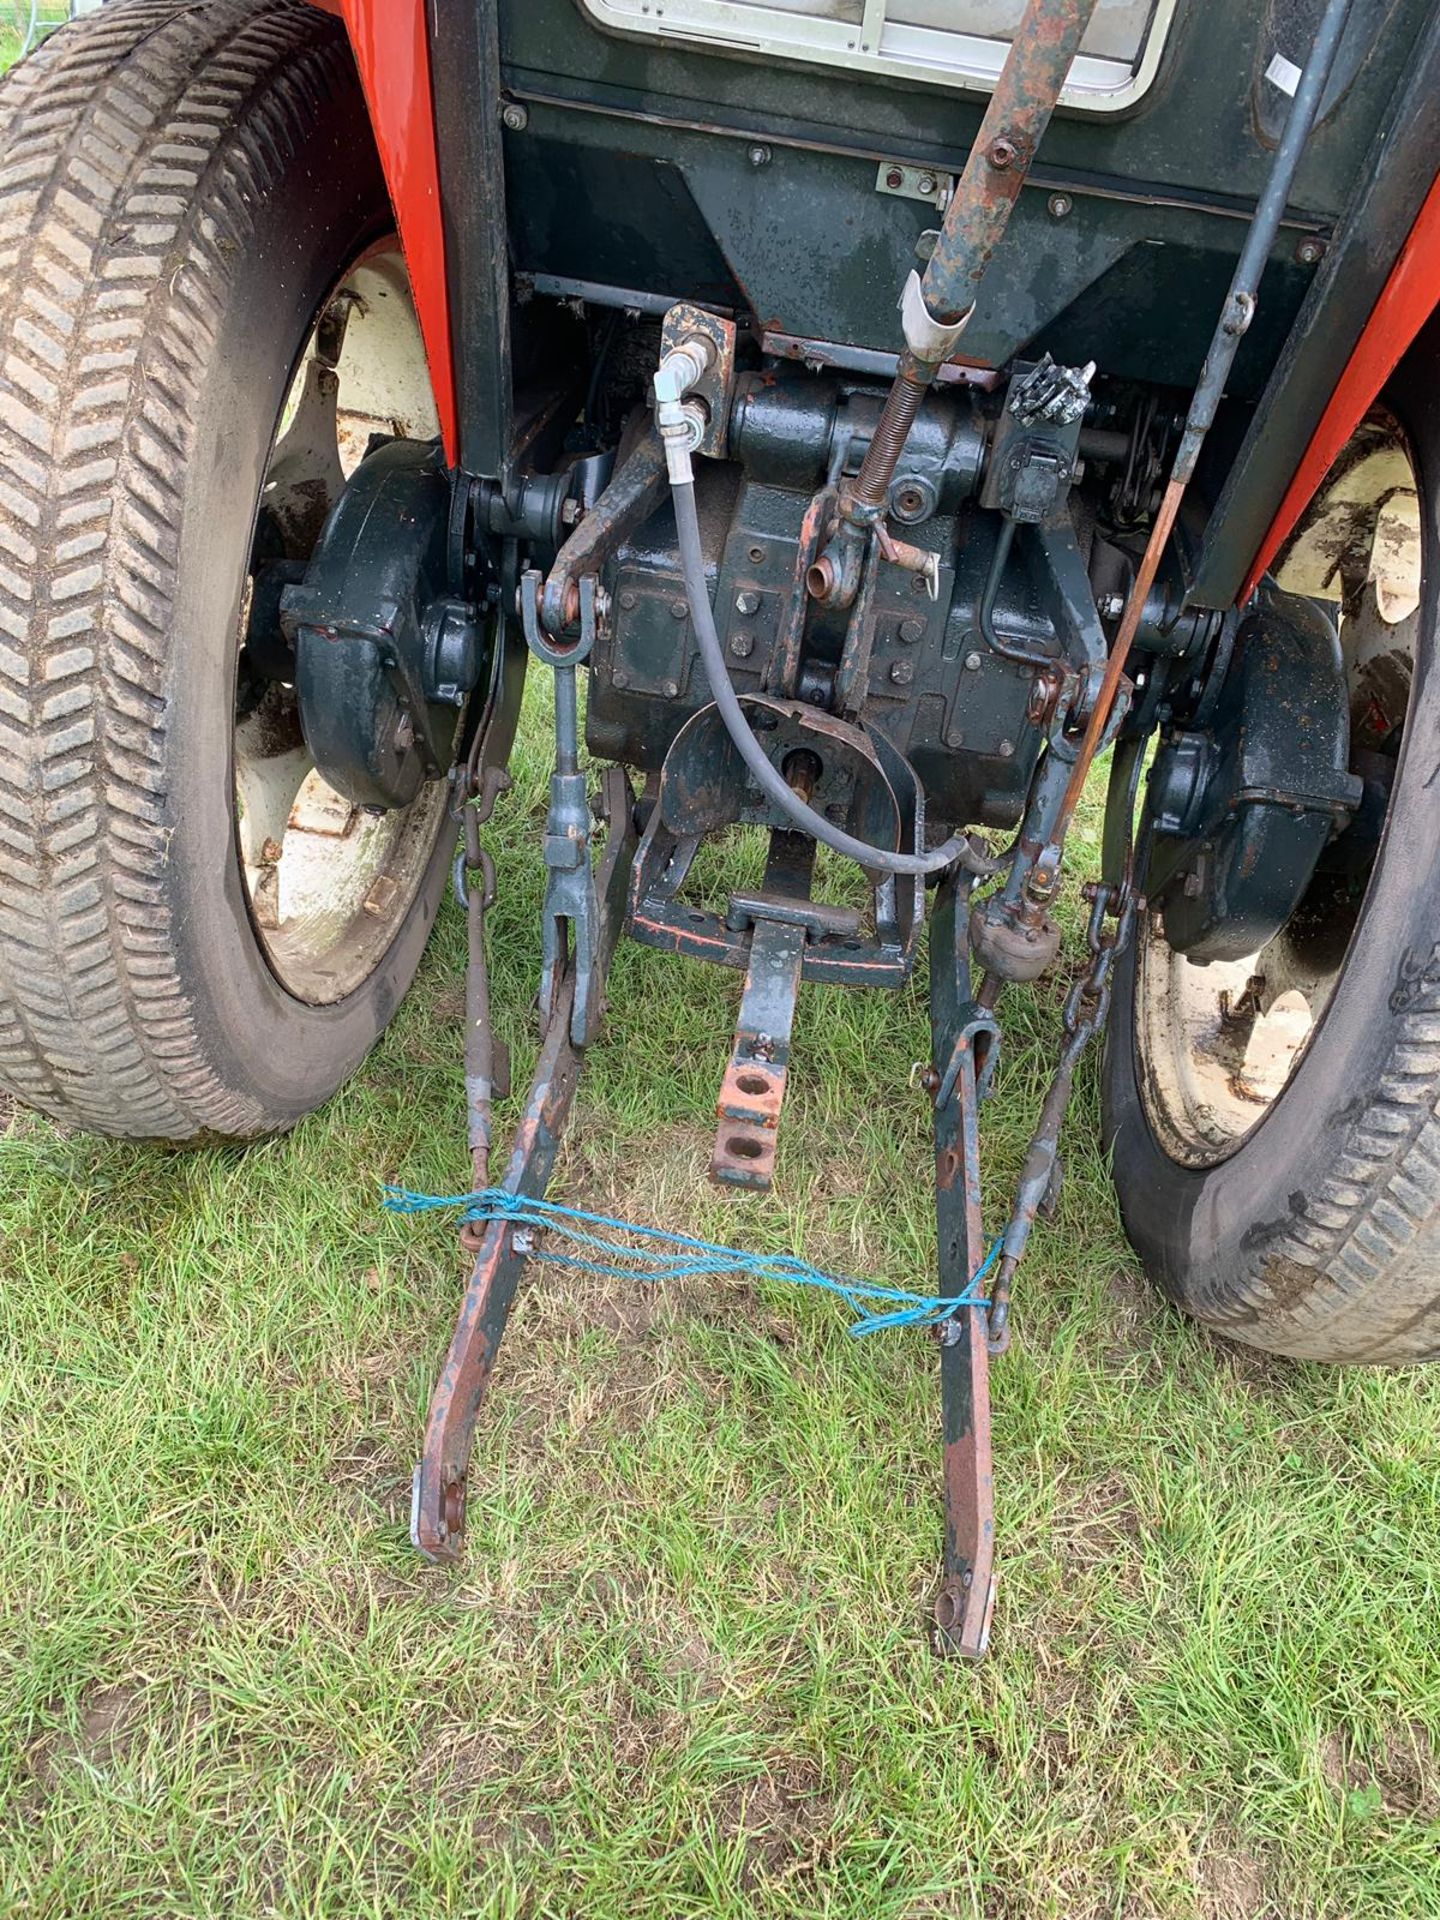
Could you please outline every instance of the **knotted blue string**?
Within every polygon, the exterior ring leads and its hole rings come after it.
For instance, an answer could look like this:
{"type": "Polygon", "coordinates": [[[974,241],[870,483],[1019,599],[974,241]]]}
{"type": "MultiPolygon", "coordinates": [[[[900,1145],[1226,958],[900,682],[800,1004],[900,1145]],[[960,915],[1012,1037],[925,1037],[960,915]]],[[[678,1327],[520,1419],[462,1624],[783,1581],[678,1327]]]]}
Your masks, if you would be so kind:
{"type": "Polygon", "coordinates": [[[983,1284],[998,1256],[1002,1242],[997,1238],[964,1292],[947,1299],[830,1274],[793,1255],[752,1254],[663,1229],[633,1223],[496,1188],[455,1196],[434,1196],[386,1186],[384,1204],[388,1211],[407,1214],[458,1209],[467,1221],[496,1222],[546,1231],[548,1245],[536,1256],[585,1273],[654,1282],[735,1272],[758,1281],[783,1281],[831,1292],[845,1301],[857,1318],[849,1330],[856,1338],[897,1327],[936,1325],[961,1309],[985,1306],[983,1284]],[[559,1238],[584,1251],[572,1252],[552,1244],[559,1238]]]}

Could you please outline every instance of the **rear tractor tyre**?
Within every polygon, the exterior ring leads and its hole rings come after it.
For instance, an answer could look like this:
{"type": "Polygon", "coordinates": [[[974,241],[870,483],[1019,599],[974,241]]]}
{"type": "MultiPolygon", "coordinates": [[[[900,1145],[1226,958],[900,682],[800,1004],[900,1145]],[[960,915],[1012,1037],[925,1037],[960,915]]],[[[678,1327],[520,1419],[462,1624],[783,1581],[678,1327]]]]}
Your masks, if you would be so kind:
{"type": "Polygon", "coordinates": [[[243,643],[262,559],[303,570],[321,521],[375,426],[425,439],[437,430],[411,302],[357,75],[339,23],[302,0],[120,0],[57,31],[0,85],[0,1088],[64,1122],[111,1135],[174,1140],[283,1130],[330,1095],[362,1061],[408,988],[443,893],[452,838],[443,784],[430,784],[408,810],[375,818],[345,807],[313,769],[284,672],[254,673],[243,643]]]}
{"type": "Polygon", "coordinates": [[[1240,962],[1196,966],[1171,951],[1152,919],[1117,972],[1103,1078],[1104,1116],[1125,1227],[1152,1279],[1184,1310],[1232,1339],[1279,1354],[1326,1361],[1398,1364],[1440,1359],[1440,708],[1435,652],[1440,620],[1440,395],[1435,379],[1440,327],[1430,327],[1395,376],[1382,409],[1362,431],[1381,443],[1372,457],[1361,437],[1336,467],[1351,486],[1373,456],[1378,500],[1370,563],[1348,581],[1339,637],[1350,691],[1350,763],[1381,796],[1357,858],[1336,840],[1293,918],[1264,949],[1240,962]]]}

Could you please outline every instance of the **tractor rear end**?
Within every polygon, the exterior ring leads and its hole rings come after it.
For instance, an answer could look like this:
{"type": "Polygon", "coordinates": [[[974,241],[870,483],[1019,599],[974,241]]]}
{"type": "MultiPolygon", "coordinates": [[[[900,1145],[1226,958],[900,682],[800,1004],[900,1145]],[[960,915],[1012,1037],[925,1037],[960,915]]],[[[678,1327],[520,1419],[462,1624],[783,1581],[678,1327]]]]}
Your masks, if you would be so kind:
{"type": "MultiPolygon", "coordinates": [[[[926,1326],[939,1349],[946,1519],[937,1644],[974,1657],[986,1648],[995,1588],[988,1366],[1006,1348],[1033,1223],[1059,1202],[1062,1129],[1081,1059],[1104,1032],[1106,1121],[1126,1227],[1155,1280],[1208,1325],[1278,1353],[1393,1363],[1440,1352],[1435,1117],[1440,1084],[1435,517],[1440,15],[1421,0],[1032,0],[1021,6],[614,0],[340,0],[338,21],[298,0],[121,0],[53,38],[0,89],[9,285],[0,298],[0,799],[0,1081],[58,1119],[147,1138],[244,1137],[287,1126],[352,1072],[406,988],[447,885],[467,921],[465,1299],[432,1404],[415,1489],[415,1544],[436,1558],[460,1551],[475,1425],[526,1260],[567,1244],[704,1271],[753,1258],[562,1208],[545,1195],[621,938],[732,969],[739,984],[733,1036],[716,1036],[713,1179],[750,1195],[772,1185],[798,996],[808,982],[899,989],[929,954],[937,1270],[868,1320],[926,1326]],[[487,823],[506,778],[527,668],[553,677],[555,729],[537,953],[542,1049],[516,1138],[497,1146],[492,1108],[509,1072],[489,1019],[487,823]],[[1038,1125],[1013,1195],[982,1182],[982,1110],[1005,1095],[1005,994],[1062,966],[1056,912],[1083,790],[1104,773],[1106,834],[1038,1125]],[[744,829],[767,837],[759,883],[715,901],[699,882],[706,847],[744,829]]],[[[788,1274],[873,1301],[873,1288],[793,1262],[788,1274]]]]}

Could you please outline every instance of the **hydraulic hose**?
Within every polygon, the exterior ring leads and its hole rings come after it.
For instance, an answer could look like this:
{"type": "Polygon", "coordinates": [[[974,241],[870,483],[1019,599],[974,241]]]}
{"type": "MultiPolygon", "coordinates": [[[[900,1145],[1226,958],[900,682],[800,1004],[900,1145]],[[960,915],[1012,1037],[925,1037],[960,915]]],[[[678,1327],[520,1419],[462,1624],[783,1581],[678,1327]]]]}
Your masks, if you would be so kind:
{"type": "Polygon", "coordinates": [[[672,479],[671,488],[674,502],[685,591],[689,611],[712,696],[729,735],[755,781],[767,798],[804,832],[867,869],[908,876],[936,874],[954,865],[983,878],[999,873],[1006,861],[978,852],[964,833],[957,833],[931,852],[908,854],[884,850],[845,833],[799,798],[766,754],[751,729],[730,680],[708,594],[693,482],[672,479]]]}

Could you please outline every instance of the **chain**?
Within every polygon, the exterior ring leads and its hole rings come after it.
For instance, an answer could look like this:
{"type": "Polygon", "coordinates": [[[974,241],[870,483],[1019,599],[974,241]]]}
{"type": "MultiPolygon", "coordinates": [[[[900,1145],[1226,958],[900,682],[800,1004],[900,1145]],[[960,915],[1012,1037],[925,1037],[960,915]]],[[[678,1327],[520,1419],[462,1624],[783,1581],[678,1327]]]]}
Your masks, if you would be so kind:
{"type": "Polygon", "coordinates": [[[1023,1167],[1010,1220],[1002,1240],[1002,1258],[991,1297],[988,1318],[988,1342],[992,1353],[1002,1353],[1007,1346],[1011,1287],[1038,1213],[1051,1211],[1057,1202],[1061,1169],[1058,1153],[1059,1132],[1070,1100],[1076,1067],[1087,1045],[1104,1024],[1109,1010],[1115,965],[1133,938],[1136,917],[1143,904],[1134,894],[1130,877],[1132,864],[1127,857],[1120,881],[1087,883],[1083,894],[1091,906],[1086,937],[1091,962],[1067,995],[1063,1013],[1064,1042],[1023,1167]]]}
{"type": "Polygon", "coordinates": [[[1077,1043],[1082,1048],[1095,1033],[1103,1027],[1108,1016],[1115,964],[1130,944],[1139,905],[1127,876],[1118,883],[1089,882],[1082,891],[1091,908],[1087,929],[1087,946],[1092,957],[1088,968],[1073,985],[1064,1005],[1063,1022],[1067,1049],[1077,1043]]]}

